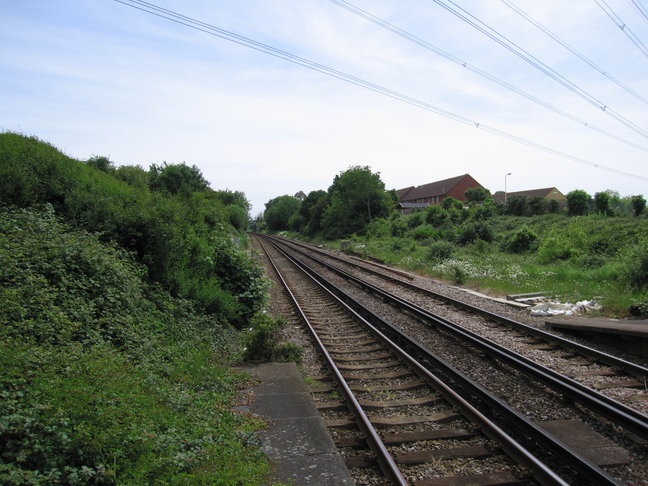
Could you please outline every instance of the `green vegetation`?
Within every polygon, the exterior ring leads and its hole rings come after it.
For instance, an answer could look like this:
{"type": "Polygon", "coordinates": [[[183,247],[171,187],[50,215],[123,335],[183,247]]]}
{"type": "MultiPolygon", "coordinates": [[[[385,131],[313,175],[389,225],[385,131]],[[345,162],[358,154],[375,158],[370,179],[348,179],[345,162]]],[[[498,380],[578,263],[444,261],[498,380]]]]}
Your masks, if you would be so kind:
{"type": "Polygon", "coordinates": [[[294,213],[285,217],[295,222],[280,229],[293,231],[287,234],[382,259],[388,263],[414,271],[446,279],[455,283],[502,293],[548,291],[563,299],[578,300],[597,298],[608,315],[647,315],[648,301],[648,220],[645,216],[646,201],[642,195],[622,198],[614,191],[599,192],[593,198],[582,189],[569,192],[565,206],[537,197],[514,196],[508,199],[506,205],[496,204],[486,189],[466,190],[466,203],[450,197],[444,199],[442,203],[411,214],[400,214],[396,209],[394,194],[386,191],[378,176],[367,167],[352,167],[336,177],[328,191],[314,191],[301,202],[296,197],[294,213]],[[374,201],[381,201],[380,210],[368,210],[361,201],[366,187],[372,187],[374,201]],[[343,186],[349,195],[343,202],[339,192],[343,186]],[[355,186],[360,187],[356,199],[349,197],[355,186]],[[353,181],[348,187],[340,182],[353,181]]]}
{"type": "Polygon", "coordinates": [[[9,485],[46,484],[193,484],[198,485],[263,484],[271,471],[255,440],[254,432],[263,426],[258,420],[232,412],[238,387],[244,386],[246,378],[229,367],[239,354],[237,329],[247,328],[263,308],[267,285],[260,268],[246,257],[244,246],[249,204],[241,192],[211,190],[197,168],[185,164],[154,166],[148,172],[139,167],[115,167],[106,157],[94,157],[85,162],[75,161],[40,140],[3,132],[0,143],[0,483],[9,485]]]}

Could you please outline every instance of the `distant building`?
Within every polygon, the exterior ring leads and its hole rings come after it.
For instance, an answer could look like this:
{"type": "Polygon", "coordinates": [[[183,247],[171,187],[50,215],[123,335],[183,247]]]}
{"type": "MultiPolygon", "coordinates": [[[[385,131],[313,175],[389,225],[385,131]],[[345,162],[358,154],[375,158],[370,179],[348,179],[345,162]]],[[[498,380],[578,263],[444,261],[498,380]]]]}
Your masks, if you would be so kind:
{"type": "Polygon", "coordinates": [[[412,186],[402,189],[397,190],[402,209],[410,209],[426,207],[431,204],[438,204],[448,197],[452,197],[462,201],[466,201],[465,191],[472,188],[482,188],[484,187],[468,174],[463,175],[431,183],[416,187],[412,186]]]}
{"type": "MultiPolygon", "coordinates": [[[[555,200],[562,205],[567,204],[567,199],[556,187],[552,187],[548,188],[511,192],[506,192],[506,199],[508,200],[515,196],[525,196],[529,198],[540,197],[547,201],[555,200]]],[[[505,200],[505,193],[502,191],[497,191],[493,196],[494,201],[500,203],[504,204],[505,200]]]]}

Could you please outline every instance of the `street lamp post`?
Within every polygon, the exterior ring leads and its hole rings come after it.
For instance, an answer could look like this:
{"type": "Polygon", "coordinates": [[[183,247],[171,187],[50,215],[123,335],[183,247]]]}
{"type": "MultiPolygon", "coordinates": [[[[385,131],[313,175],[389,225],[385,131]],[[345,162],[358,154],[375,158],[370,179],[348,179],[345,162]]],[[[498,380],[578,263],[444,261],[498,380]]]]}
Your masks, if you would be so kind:
{"type": "Polygon", "coordinates": [[[505,175],[505,183],[504,200],[504,204],[506,204],[507,200],[507,177],[513,173],[508,173],[506,174],[505,175]]]}

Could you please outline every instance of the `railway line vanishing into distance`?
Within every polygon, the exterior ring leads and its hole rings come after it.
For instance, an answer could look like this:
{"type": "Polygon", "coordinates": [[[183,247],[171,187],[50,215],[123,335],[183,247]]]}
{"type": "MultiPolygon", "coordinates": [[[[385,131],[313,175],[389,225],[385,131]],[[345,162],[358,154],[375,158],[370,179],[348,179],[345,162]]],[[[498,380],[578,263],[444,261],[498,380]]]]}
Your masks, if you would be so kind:
{"type": "Polygon", "coordinates": [[[289,319],[289,328],[303,333],[302,343],[308,341],[308,365],[313,397],[357,484],[422,484],[648,484],[648,395],[646,391],[648,367],[607,354],[486,309],[462,302],[409,281],[413,278],[386,268],[378,268],[295,241],[257,235],[256,239],[269,261],[268,274],[278,283],[276,291],[283,293],[281,313],[289,319]]]}

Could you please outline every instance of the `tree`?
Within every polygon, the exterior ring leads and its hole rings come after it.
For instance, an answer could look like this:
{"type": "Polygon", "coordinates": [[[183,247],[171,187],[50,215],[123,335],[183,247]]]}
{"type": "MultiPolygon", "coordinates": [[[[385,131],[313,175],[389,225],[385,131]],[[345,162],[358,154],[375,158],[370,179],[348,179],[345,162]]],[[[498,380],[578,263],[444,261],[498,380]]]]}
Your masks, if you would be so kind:
{"type": "Polygon", "coordinates": [[[276,198],[272,199],[265,204],[266,208],[264,216],[268,229],[272,231],[279,231],[289,229],[289,220],[294,213],[299,210],[300,204],[299,200],[290,195],[284,195],[276,198]]]}
{"type": "Polygon", "coordinates": [[[466,199],[469,204],[478,204],[485,203],[487,200],[492,199],[490,191],[488,189],[481,187],[475,187],[469,189],[465,191],[464,195],[466,199]]]}
{"type": "Polygon", "coordinates": [[[548,209],[548,205],[546,200],[540,196],[533,196],[528,201],[528,210],[531,215],[541,215],[547,213],[548,209]]]}
{"type": "Polygon", "coordinates": [[[641,195],[635,195],[637,196],[632,196],[632,205],[635,218],[639,216],[645,211],[646,207],[646,202],[645,198],[641,195]]]}
{"type": "Polygon", "coordinates": [[[102,156],[97,156],[95,155],[86,161],[86,164],[97,169],[107,173],[114,173],[115,169],[114,163],[106,157],[102,156]]]}
{"type": "Polygon", "coordinates": [[[373,219],[387,216],[392,208],[392,199],[385,190],[385,186],[380,177],[379,173],[373,173],[369,166],[352,166],[347,170],[335,176],[333,183],[329,188],[328,193],[330,200],[330,205],[326,211],[322,223],[326,237],[333,239],[347,236],[355,232],[362,232],[373,219]]]}
{"type": "Polygon", "coordinates": [[[552,214],[555,214],[560,212],[561,210],[561,206],[559,202],[555,200],[550,200],[548,203],[548,212],[552,214]]]}
{"type": "Polygon", "coordinates": [[[590,206],[591,197],[588,193],[583,190],[574,190],[566,195],[569,215],[584,215],[588,214],[590,206]]]}
{"type": "Polygon", "coordinates": [[[463,208],[463,203],[459,200],[451,196],[447,196],[449,197],[444,198],[441,204],[444,210],[445,209],[449,209],[454,208],[459,210],[463,208]]]}
{"type": "Polygon", "coordinates": [[[526,196],[514,196],[507,199],[506,208],[506,213],[511,215],[518,216],[523,216],[528,214],[529,208],[529,198],[526,196]]]}
{"type": "Polygon", "coordinates": [[[300,213],[303,218],[303,226],[302,231],[309,235],[313,235],[317,233],[321,230],[321,222],[324,214],[329,205],[329,200],[328,193],[323,190],[316,190],[310,192],[304,199],[300,208],[300,213]]]}
{"type": "Polygon", "coordinates": [[[114,173],[115,177],[138,189],[148,189],[149,185],[149,173],[140,166],[128,166],[124,165],[117,168],[114,173]]]}
{"type": "Polygon", "coordinates": [[[606,215],[611,215],[612,213],[610,207],[610,195],[606,192],[596,192],[594,198],[594,203],[597,214],[598,213],[606,215]]]}
{"type": "Polygon", "coordinates": [[[150,181],[149,183],[152,191],[158,191],[167,192],[175,195],[182,191],[194,192],[203,191],[209,188],[209,184],[202,174],[199,168],[195,165],[189,166],[185,163],[179,164],[168,164],[164,161],[162,165],[152,164],[149,170],[150,181]]]}
{"type": "Polygon", "coordinates": [[[247,215],[251,209],[251,205],[243,192],[239,191],[232,191],[228,189],[224,190],[219,190],[211,192],[211,197],[218,199],[224,203],[224,205],[228,206],[233,205],[242,208],[247,215]]]}

